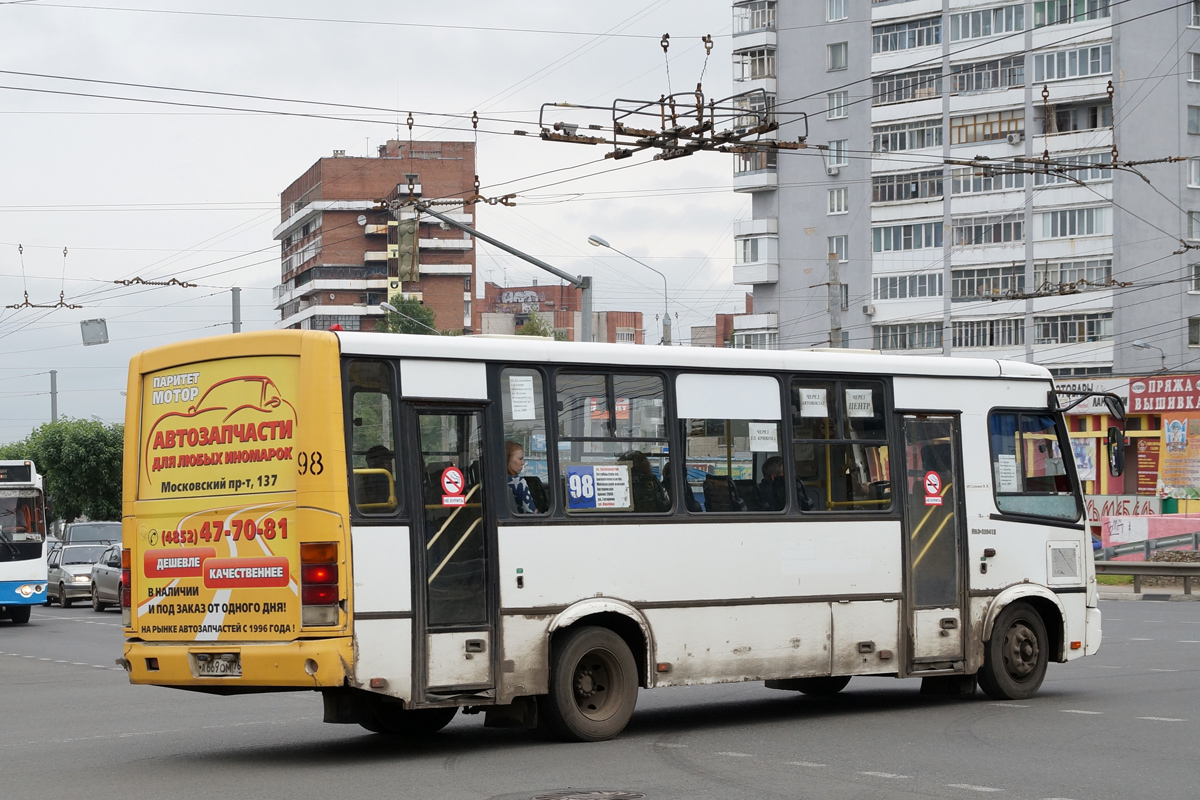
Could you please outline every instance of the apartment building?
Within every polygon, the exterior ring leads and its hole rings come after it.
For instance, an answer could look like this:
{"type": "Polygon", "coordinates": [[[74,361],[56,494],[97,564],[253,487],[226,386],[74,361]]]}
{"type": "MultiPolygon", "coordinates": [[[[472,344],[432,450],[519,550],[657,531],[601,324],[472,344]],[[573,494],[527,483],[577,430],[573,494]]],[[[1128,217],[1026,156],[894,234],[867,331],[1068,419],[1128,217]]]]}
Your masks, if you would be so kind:
{"type": "Polygon", "coordinates": [[[734,282],[752,288],[754,313],[735,317],[732,342],[739,347],[792,348],[835,346],[1018,359],[1044,364],[1063,378],[1184,368],[1200,355],[1200,251],[1190,249],[1200,244],[1200,1],[1176,8],[1173,0],[1034,0],[986,3],[957,0],[752,0],[733,4],[735,91],[757,91],[745,104],[766,106],[781,125],[775,136],[792,140],[807,133],[808,150],[738,156],[733,189],[751,197],[752,217],[736,223],[734,282]],[[1183,161],[1113,170],[1112,161],[1186,157],[1183,161]],[[1063,173],[1018,162],[1046,158],[1081,168],[1063,173]],[[836,280],[830,275],[829,253],[836,253],[836,280]]]}
{"type": "MultiPolygon", "coordinates": [[[[582,328],[582,289],[566,284],[540,284],[536,282],[525,286],[503,286],[489,281],[484,283],[484,296],[479,304],[482,312],[478,332],[485,334],[513,334],[536,314],[540,316],[560,335],[567,341],[578,341],[582,328]]],[[[645,344],[642,311],[592,311],[592,340],[596,342],[645,344]]]]}
{"type": "MultiPolygon", "coordinates": [[[[281,194],[281,221],[272,234],[281,244],[281,282],[275,289],[274,302],[281,315],[275,327],[325,330],[336,323],[344,330],[372,330],[384,314],[378,304],[400,292],[417,297],[434,311],[437,329],[473,333],[478,325],[478,311],[472,304],[476,267],[474,238],[425,215],[420,218],[416,237],[418,280],[401,280],[395,242],[389,247],[389,224],[395,239],[396,228],[391,211],[379,208],[379,201],[393,195],[441,201],[461,200],[474,194],[475,150],[472,142],[392,141],[378,147],[378,157],[347,157],[342,150],[319,159],[281,194]]],[[[475,228],[475,205],[439,205],[439,212],[475,228]]],[[[402,210],[402,219],[417,217],[415,210],[402,210]]]]}

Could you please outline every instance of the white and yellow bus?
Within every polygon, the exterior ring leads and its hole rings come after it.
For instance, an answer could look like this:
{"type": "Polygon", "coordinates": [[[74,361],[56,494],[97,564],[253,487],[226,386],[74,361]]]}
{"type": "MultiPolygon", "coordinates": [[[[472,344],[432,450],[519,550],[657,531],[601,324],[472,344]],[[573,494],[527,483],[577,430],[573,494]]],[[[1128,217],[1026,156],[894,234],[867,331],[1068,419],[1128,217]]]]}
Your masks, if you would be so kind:
{"type": "Polygon", "coordinates": [[[133,682],[224,694],[292,690],[320,690],[327,720],[403,735],[436,731],[462,707],[491,725],[544,728],[566,739],[599,740],[617,735],[631,718],[639,688],[746,681],[813,694],[837,693],[856,675],[924,678],[923,689],[1023,699],[1037,692],[1049,663],[1096,653],[1102,635],[1095,579],[1072,452],[1048,371],[1022,363],[829,351],[763,351],[562,343],[528,337],[455,337],[280,331],[220,337],[155,348],[133,358],[129,373],[124,484],[124,662],[133,682]]]}

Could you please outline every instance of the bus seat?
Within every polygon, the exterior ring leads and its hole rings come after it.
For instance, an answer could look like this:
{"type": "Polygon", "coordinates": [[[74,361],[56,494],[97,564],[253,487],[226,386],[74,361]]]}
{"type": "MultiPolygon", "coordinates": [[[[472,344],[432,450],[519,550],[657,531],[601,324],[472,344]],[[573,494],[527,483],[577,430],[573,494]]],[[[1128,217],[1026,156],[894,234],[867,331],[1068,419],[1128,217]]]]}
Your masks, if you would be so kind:
{"type": "Polygon", "coordinates": [[[707,475],[704,480],[703,492],[705,500],[705,510],[712,512],[746,511],[746,505],[738,493],[737,487],[728,476],[707,475]]]}
{"type": "Polygon", "coordinates": [[[747,479],[735,479],[734,484],[738,493],[749,511],[763,511],[770,510],[762,499],[759,488],[753,480],[747,479]]]}
{"type": "MultiPolygon", "coordinates": [[[[547,490],[540,477],[534,476],[525,476],[525,481],[528,486],[536,508],[539,513],[546,513],[549,508],[549,500],[547,490]]],[[[511,498],[513,492],[506,492],[511,498]]]]}

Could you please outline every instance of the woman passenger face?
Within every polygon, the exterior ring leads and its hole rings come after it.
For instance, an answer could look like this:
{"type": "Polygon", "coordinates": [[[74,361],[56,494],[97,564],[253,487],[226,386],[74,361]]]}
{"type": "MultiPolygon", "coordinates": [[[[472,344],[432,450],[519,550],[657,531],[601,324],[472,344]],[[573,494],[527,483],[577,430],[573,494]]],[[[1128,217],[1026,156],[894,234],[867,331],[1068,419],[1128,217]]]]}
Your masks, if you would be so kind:
{"type": "Polygon", "coordinates": [[[525,464],[524,451],[520,448],[516,448],[512,453],[508,461],[507,469],[509,475],[519,475],[523,469],[525,464]]]}

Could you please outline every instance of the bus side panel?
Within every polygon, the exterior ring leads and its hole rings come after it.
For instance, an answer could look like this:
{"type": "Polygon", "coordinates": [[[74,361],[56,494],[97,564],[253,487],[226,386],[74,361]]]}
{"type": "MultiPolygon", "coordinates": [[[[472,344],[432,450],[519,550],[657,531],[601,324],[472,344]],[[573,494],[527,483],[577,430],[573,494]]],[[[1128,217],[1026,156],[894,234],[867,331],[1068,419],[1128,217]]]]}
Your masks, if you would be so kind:
{"type": "Polygon", "coordinates": [[[366,689],[372,679],[382,678],[385,682],[383,688],[373,690],[408,701],[412,698],[412,610],[411,557],[409,543],[410,528],[403,526],[356,526],[351,528],[352,569],[354,582],[352,596],[354,623],[355,658],[353,684],[366,689]]]}

